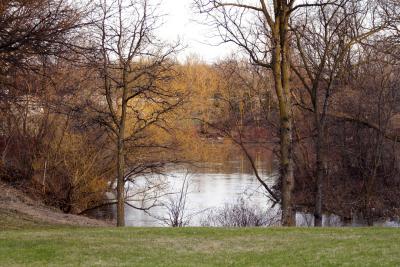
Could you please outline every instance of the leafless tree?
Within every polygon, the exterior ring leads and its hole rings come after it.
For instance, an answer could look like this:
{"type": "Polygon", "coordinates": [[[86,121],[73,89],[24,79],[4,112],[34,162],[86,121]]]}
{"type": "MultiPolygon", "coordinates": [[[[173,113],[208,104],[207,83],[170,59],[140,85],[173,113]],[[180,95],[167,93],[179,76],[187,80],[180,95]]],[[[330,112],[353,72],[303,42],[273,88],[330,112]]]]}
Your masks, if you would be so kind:
{"type": "MultiPolygon", "coordinates": [[[[124,204],[127,196],[124,187],[127,181],[134,182],[135,174],[153,169],[162,164],[130,165],[128,161],[128,151],[142,151],[148,147],[158,152],[167,145],[157,143],[149,137],[152,129],[156,128],[169,131],[166,116],[182,103],[182,95],[170,87],[170,82],[175,74],[173,69],[174,63],[171,58],[176,51],[177,45],[170,46],[159,41],[154,35],[154,31],[159,25],[159,16],[157,12],[157,5],[148,0],[122,1],[98,0],[96,11],[98,19],[95,25],[97,34],[95,40],[99,57],[97,66],[103,83],[100,87],[102,89],[103,101],[100,105],[92,105],[98,115],[96,120],[108,130],[116,145],[117,167],[117,226],[124,226],[124,204]]],[[[139,156],[137,163],[144,162],[139,156]]]]}
{"type": "Polygon", "coordinates": [[[295,99],[297,106],[313,114],[313,123],[315,128],[314,153],[316,158],[315,163],[316,184],[315,197],[314,221],[316,226],[322,226],[323,188],[323,182],[327,173],[327,163],[325,158],[327,137],[326,130],[327,117],[334,111],[329,109],[332,96],[335,92],[335,87],[346,86],[346,82],[350,79],[348,70],[349,62],[356,60],[357,55],[361,52],[358,46],[385,30],[390,24],[388,20],[381,16],[382,9],[379,2],[373,1],[363,1],[341,0],[332,5],[321,5],[317,7],[311,7],[304,9],[302,14],[297,16],[292,26],[296,43],[296,55],[292,60],[291,66],[305,90],[299,93],[295,99]],[[372,17],[374,21],[370,22],[372,17]]]}
{"type": "Polygon", "coordinates": [[[290,29],[291,19],[297,11],[307,7],[315,7],[336,4],[336,0],[305,2],[291,0],[267,1],[263,0],[252,2],[208,0],[196,0],[195,3],[199,11],[208,15],[212,24],[223,41],[234,43],[248,55],[253,63],[272,71],[275,92],[278,102],[280,129],[280,172],[281,188],[282,224],[288,226],[295,225],[295,214],[292,197],[295,181],[293,171],[293,123],[290,78],[290,57],[292,49],[290,43],[291,38],[290,29]]]}
{"type": "Polygon", "coordinates": [[[2,162],[6,171],[9,167],[26,179],[30,179],[33,173],[32,162],[40,151],[47,129],[50,124],[49,96],[57,90],[52,75],[59,70],[59,61],[71,54],[72,48],[77,46],[77,40],[80,35],[80,30],[83,26],[84,9],[63,0],[33,0],[29,1],[1,1],[0,6],[0,110],[2,162]]]}

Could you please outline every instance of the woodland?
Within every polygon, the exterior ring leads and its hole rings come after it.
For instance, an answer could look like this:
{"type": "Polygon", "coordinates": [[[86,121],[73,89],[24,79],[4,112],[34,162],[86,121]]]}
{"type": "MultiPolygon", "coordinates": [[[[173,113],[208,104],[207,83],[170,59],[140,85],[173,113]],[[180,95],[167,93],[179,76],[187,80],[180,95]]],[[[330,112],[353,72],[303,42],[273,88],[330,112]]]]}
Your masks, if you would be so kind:
{"type": "Polygon", "coordinates": [[[265,192],[265,201],[271,201],[282,208],[280,223],[284,226],[295,226],[296,211],[313,213],[315,226],[322,226],[322,214],[335,214],[350,220],[353,214],[361,214],[371,226],[374,220],[400,218],[400,3],[396,0],[325,0],[305,1],[295,0],[255,1],[194,0],[191,7],[221,42],[234,44],[238,53],[209,64],[196,56],[178,59],[186,45],[163,41],[156,33],[162,22],[162,11],[155,0],[3,0],[0,5],[0,180],[65,213],[79,214],[106,205],[115,205],[117,210],[116,225],[125,226],[125,206],[145,212],[158,205],[159,198],[166,194],[163,174],[169,166],[184,166],[224,159],[231,148],[240,149],[250,164],[254,176],[265,192]],[[268,185],[259,171],[251,147],[255,146],[272,152],[278,175],[276,185],[268,185]]]}

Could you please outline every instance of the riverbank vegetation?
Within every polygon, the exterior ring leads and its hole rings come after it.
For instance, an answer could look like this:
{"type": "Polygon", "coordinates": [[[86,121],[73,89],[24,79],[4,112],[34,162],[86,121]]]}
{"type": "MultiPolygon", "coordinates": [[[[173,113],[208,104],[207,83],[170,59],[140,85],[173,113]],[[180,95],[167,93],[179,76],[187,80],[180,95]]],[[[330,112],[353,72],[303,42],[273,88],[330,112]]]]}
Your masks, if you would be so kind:
{"type": "Polygon", "coordinates": [[[266,195],[265,203],[274,203],[282,208],[281,224],[288,226],[294,225],[296,211],[313,213],[315,226],[321,226],[323,213],[335,214],[348,221],[355,215],[365,218],[367,225],[373,225],[374,220],[400,218],[400,180],[399,149],[400,133],[399,43],[400,4],[394,0],[365,1],[345,0],[315,1],[305,4],[300,1],[257,1],[250,5],[220,1],[193,1],[195,10],[206,17],[211,27],[224,42],[236,43],[238,50],[236,55],[211,63],[191,57],[181,61],[177,59],[185,44],[168,43],[155,36],[163,14],[152,0],[113,1],[9,0],[0,3],[0,180],[21,189],[35,199],[66,213],[81,214],[101,206],[117,205],[117,226],[124,226],[124,207],[128,206],[145,212],[162,204],[159,198],[173,194],[163,173],[171,166],[193,166],[203,162],[222,162],[239,149],[251,167],[251,171],[266,195]],[[268,159],[279,175],[274,186],[266,183],[255,158],[255,150],[268,159]]]}

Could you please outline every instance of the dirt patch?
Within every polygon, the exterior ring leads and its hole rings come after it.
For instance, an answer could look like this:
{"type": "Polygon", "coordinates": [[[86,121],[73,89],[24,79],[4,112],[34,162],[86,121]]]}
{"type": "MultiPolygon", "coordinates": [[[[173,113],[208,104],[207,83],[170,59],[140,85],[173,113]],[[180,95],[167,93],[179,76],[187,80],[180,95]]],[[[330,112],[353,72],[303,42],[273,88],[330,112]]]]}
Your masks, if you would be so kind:
{"type": "Polygon", "coordinates": [[[97,220],[82,216],[62,213],[62,212],[54,208],[49,207],[40,202],[41,201],[34,200],[19,190],[5,183],[0,181],[0,210],[7,210],[14,213],[19,213],[25,216],[28,216],[36,220],[49,224],[58,224],[80,226],[112,226],[113,222],[97,220]]]}

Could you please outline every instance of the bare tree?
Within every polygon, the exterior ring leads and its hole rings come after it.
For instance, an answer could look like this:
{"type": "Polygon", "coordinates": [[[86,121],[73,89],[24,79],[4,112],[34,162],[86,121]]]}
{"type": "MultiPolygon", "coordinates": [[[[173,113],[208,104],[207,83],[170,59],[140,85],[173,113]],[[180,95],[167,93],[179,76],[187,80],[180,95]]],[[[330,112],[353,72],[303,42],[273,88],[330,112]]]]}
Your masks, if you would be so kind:
{"type": "Polygon", "coordinates": [[[37,0],[23,1],[5,0],[0,3],[0,61],[2,62],[1,73],[3,75],[13,66],[24,67],[33,66],[40,62],[37,56],[49,56],[60,57],[77,43],[70,42],[79,35],[79,30],[84,24],[84,9],[73,4],[69,1],[63,0],[37,0]],[[32,61],[27,60],[32,58],[32,61]]]}
{"type": "Polygon", "coordinates": [[[299,64],[295,63],[296,57],[292,59],[292,69],[304,87],[304,93],[300,92],[295,99],[298,107],[302,108],[307,112],[312,112],[315,131],[314,149],[316,158],[315,169],[316,176],[314,220],[316,226],[322,226],[323,190],[323,182],[327,173],[327,163],[325,158],[327,133],[326,127],[331,98],[338,86],[345,86],[351,78],[347,68],[351,66],[351,61],[355,61],[357,56],[361,51],[357,46],[383,31],[390,23],[380,15],[381,8],[376,1],[362,1],[342,0],[333,5],[322,5],[322,0],[320,6],[305,9],[303,13],[297,17],[292,26],[296,42],[296,54],[299,64]],[[373,23],[369,20],[373,18],[373,23]]]}
{"type": "Polygon", "coordinates": [[[74,5],[70,1],[58,0],[33,0],[29,1],[0,1],[0,83],[1,87],[0,96],[0,121],[2,145],[2,162],[6,171],[12,169],[11,173],[18,173],[26,179],[30,179],[33,173],[32,162],[41,150],[47,129],[52,122],[49,118],[51,105],[49,99],[50,91],[56,91],[63,86],[56,86],[51,76],[58,71],[58,64],[61,58],[70,57],[72,49],[77,47],[77,40],[80,35],[80,30],[84,24],[84,9],[74,5]]]}
{"type": "Polygon", "coordinates": [[[157,166],[139,166],[135,167],[127,165],[128,149],[156,148],[160,149],[163,146],[148,139],[150,129],[158,128],[168,132],[167,115],[183,101],[179,92],[173,91],[169,86],[175,74],[173,70],[174,63],[170,58],[176,50],[176,46],[169,46],[158,41],[153,32],[159,25],[159,16],[156,12],[157,5],[152,5],[150,0],[116,1],[102,0],[98,2],[96,15],[100,17],[96,24],[98,36],[96,40],[100,57],[98,66],[103,83],[101,86],[106,104],[95,108],[98,115],[97,121],[109,130],[110,134],[116,145],[117,167],[117,226],[124,226],[124,205],[126,201],[125,183],[135,178],[138,170],[145,171],[157,166]]]}
{"type": "MultiPolygon", "coordinates": [[[[336,138],[348,144],[340,151],[344,157],[343,161],[349,161],[348,165],[342,163],[341,175],[349,177],[353,184],[347,183],[350,188],[357,187],[357,193],[353,198],[352,210],[363,218],[368,225],[373,225],[375,218],[391,218],[397,215],[398,199],[397,194],[399,183],[399,172],[397,160],[398,146],[398,134],[393,136],[398,118],[399,93],[398,88],[398,78],[394,73],[398,72],[398,63],[395,57],[385,52],[385,48],[379,39],[373,40],[363,44],[362,62],[368,63],[355,65],[353,72],[354,77],[351,82],[351,92],[358,97],[351,100],[352,105],[343,105],[340,109],[343,114],[352,114],[345,117],[335,116],[335,123],[340,124],[332,127],[331,132],[337,136],[352,136],[336,138]],[[344,139],[352,140],[351,144],[344,139]],[[347,120],[350,116],[353,120],[347,120]],[[363,121],[368,123],[360,123],[363,121]]],[[[333,138],[334,146],[338,145],[333,138]]],[[[347,104],[350,100],[345,100],[347,104]]]]}
{"type": "Polygon", "coordinates": [[[232,42],[247,53],[253,63],[272,71],[274,82],[274,87],[278,102],[280,122],[280,170],[281,190],[282,224],[286,226],[295,225],[295,214],[292,197],[295,181],[293,171],[293,122],[290,77],[290,55],[292,49],[290,45],[290,20],[294,13],[304,7],[317,6],[322,6],[335,3],[338,1],[316,1],[312,3],[299,3],[295,0],[282,0],[269,2],[264,0],[254,2],[207,0],[195,0],[196,4],[201,13],[205,13],[211,18],[211,22],[224,42],[232,42]]]}

